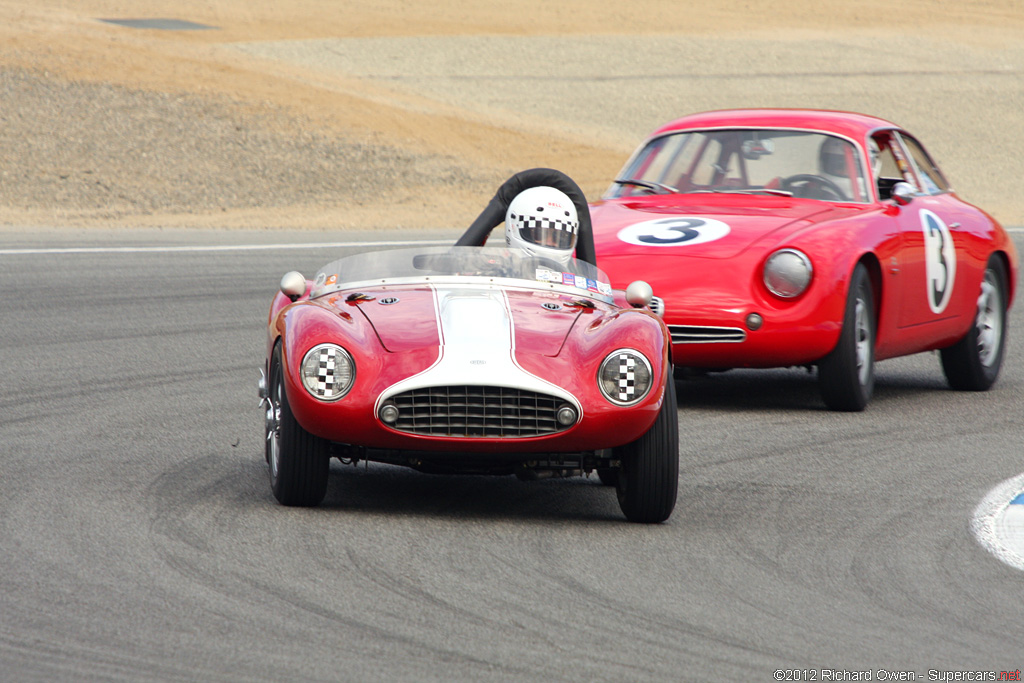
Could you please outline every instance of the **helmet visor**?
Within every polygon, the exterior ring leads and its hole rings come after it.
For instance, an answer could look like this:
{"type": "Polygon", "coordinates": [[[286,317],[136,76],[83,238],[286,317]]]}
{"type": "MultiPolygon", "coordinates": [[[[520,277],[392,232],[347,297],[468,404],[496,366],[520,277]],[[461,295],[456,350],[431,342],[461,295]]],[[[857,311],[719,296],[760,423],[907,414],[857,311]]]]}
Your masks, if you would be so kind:
{"type": "Polygon", "coordinates": [[[555,220],[544,218],[525,219],[520,230],[520,235],[525,241],[538,246],[563,250],[568,250],[574,248],[576,240],[576,225],[567,221],[555,220]]]}

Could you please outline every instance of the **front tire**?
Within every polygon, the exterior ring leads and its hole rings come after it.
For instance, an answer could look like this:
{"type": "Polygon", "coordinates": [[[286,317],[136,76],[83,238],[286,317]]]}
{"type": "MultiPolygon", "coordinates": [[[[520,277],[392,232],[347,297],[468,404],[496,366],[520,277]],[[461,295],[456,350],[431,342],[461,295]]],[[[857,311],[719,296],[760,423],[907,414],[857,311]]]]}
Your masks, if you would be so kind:
{"type": "Polygon", "coordinates": [[[951,388],[966,391],[984,391],[989,389],[997,379],[1004,356],[1007,327],[1007,278],[1004,264],[998,256],[991,256],[983,276],[974,322],[963,338],[953,345],[941,350],[941,360],[944,373],[951,388]]]}
{"type": "Polygon", "coordinates": [[[635,441],[615,449],[615,457],[621,461],[616,483],[617,495],[621,510],[629,521],[643,523],[659,523],[665,521],[673,511],[677,496],[679,469],[678,414],[674,380],[670,376],[666,384],[661,408],[655,422],[647,432],[635,441]]]}
{"type": "Polygon", "coordinates": [[[288,506],[312,507],[318,505],[325,497],[328,479],[330,459],[328,442],[306,431],[293,416],[284,387],[281,345],[277,344],[274,350],[270,370],[270,405],[271,417],[267,420],[266,439],[272,492],[279,503],[288,506]]]}
{"type": "Polygon", "coordinates": [[[840,337],[835,349],[818,363],[820,393],[827,407],[837,411],[858,412],[864,410],[873,393],[874,383],[874,354],[876,326],[872,285],[866,268],[863,264],[858,264],[854,271],[848,295],[840,337]]]}

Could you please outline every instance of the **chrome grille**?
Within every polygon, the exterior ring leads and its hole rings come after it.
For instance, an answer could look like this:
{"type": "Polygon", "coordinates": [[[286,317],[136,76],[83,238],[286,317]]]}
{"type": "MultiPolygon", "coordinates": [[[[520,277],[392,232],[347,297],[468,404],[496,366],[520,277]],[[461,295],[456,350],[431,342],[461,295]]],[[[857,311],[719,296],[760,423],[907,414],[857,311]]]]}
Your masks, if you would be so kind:
{"type": "Polygon", "coordinates": [[[558,423],[556,416],[558,409],[567,402],[557,397],[514,388],[487,386],[463,386],[423,387],[395,395],[387,400],[398,408],[399,416],[392,428],[408,433],[435,436],[487,438],[531,437],[551,434],[567,429],[558,423]]]}
{"type": "Polygon", "coordinates": [[[652,299],[650,306],[650,309],[656,314],[663,317],[665,310],[665,304],[663,299],[659,297],[655,296],[652,299]]]}
{"type": "Polygon", "coordinates": [[[672,338],[672,342],[676,344],[695,343],[737,343],[745,341],[746,336],[745,332],[742,328],[724,327],[698,326],[668,325],[672,338]]]}

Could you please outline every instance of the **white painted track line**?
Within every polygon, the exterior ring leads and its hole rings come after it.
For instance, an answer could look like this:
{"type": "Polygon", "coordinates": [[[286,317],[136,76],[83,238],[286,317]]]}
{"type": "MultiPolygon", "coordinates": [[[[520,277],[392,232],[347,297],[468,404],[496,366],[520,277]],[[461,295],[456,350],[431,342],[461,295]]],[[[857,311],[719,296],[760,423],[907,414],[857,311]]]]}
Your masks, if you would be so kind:
{"type": "Polygon", "coordinates": [[[1024,571],[1024,494],[1024,473],[1000,484],[988,493],[975,510],[972,522],[972,531],[980,544],[1005,564],[1024,571]]]}
{"type": "Polygon", "coordinates": [[[0,255],[82,254],[115,253],[178,253],[277,250],[378,247],[423,246],[440,246],[452,244],[452,240],[410,240],[405,241],[332,242],[222,245],[168,246],[72,247],[5,249],[0,249],[0,255]]]}

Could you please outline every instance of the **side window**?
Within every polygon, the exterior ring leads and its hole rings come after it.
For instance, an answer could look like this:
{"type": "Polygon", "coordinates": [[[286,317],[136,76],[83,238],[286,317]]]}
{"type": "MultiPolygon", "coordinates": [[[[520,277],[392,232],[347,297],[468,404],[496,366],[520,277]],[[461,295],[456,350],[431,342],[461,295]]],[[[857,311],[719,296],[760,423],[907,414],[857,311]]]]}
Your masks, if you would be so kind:
{"type": "Polygon", "coordinates": [[[937,194],[949,191],[949,186],[939,170],[920,144],[914,139],[905,134],[901,134],[901,138],[911,157],[924,187],[925,192],[929,194],[937,194]]]}
{"type": "Polygon", "coordinates": [[[901,148],[890,130],[873,135],[871,142],[877,147],[877,152],[872,154],[871,164],[872,172],[876,179],[880,199],[884,201],[891,198],[891,192],[894,185],[899,182],[907,182],[919,190],[917,183],[901,148]]]}

